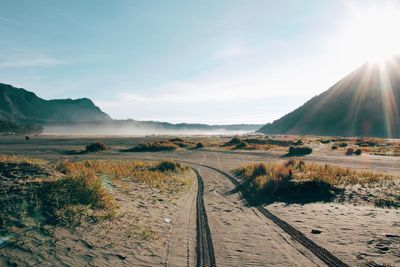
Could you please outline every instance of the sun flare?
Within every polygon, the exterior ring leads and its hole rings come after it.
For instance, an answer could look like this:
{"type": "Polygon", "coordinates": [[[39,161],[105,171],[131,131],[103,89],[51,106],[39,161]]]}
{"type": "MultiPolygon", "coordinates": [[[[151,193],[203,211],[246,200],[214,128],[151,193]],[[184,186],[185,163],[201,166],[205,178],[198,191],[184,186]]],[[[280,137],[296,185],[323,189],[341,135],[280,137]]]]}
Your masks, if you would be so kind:
{"type": "Polygon", "coordinates": [[[379,8],[375,7],[361,10],[356,8],[352,9],[353,16],[350,20],[346,22],[342,30],[341,39],[349,57],[358,56],[365,60],[376,63],[380,63],[397,54],[400,54],[400,36],[398,33],[400,26],[400,5],[391,5],[379,8]]]}

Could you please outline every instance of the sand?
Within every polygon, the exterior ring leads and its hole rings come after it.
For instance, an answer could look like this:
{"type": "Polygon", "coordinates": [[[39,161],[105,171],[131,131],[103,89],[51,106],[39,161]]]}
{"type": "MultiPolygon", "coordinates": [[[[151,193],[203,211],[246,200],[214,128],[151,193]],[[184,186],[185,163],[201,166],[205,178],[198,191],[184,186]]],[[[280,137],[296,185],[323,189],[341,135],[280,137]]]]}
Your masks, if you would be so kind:
{"type": "MultiPolygon", "coordinates": [[[[0,248],[0,265],[16,263],[20,266],[42,265],[47,266],[166,266],[195,266],[196,237],[195,220],[195,206],[196,184],[180,195],[168,196],[131,181],[123,181],[112,186],[121,209],[120,217],[111,222],[84,225],[74,229],[45,227],[42,233],[27,230],[25,237],[11,246],[0,248]]],[[[28,143],[14,138],[0,139],[0,153],[26,154],[52,160],[67,158],[81,159],[88,158],[112,159],[153,160],[168,158],[193,162],[192,166],[198,169],[204,183],[204,199],[215,252],[217,266],[326,266],[321,260],[246,202],[227,178],[215,171],[195,164],[206,164],[227,172],[246,163],[280,160],[281,152],[267,151],[237,151],[229,152],[206,149],[153,153],[122,153],[117,150],[130,147],[144,139],[116,138],[99,140],[111,145],[112,151],[83,155],[68,156],[65,151],[79,149],[91,140],[62,137],[48,139],[43,137],[28,143]]],[[[351,266],[400,266],[400,210],[392,208],[379,208],[367,203],[354,204],[346,203],[318,203],[302,204],[275,203],[265,206],[268,210],[303,233],[309,238],[351,266]]],[[[303,158],[310,161],[382,172],[395,175],[400,174],[400,158],[364,155],[357,157],[348,157],[321,150],[303,158]]]]}

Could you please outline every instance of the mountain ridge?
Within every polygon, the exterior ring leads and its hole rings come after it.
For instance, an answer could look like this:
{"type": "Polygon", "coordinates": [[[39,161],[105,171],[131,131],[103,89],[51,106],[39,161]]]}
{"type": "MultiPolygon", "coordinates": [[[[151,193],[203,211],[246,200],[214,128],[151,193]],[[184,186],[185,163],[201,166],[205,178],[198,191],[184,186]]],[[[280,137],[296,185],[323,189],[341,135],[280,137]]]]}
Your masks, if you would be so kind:
{"type": "Polygon", "coordinates": [[[80,127],[84,128],[86,127],[95,128],[100,130],[104,127],[117,128],[124,127],[137,128],[142,129],[146,128],[158,130],[210,130],[223,129],[233,131],[249,131],[253,132],[262,126],[262,124],[239,124],[213,125],[198,123],[173,123],[158,121],[142,121],[130,119],[122,120],[115,120],[105,113],[88,98],[70,99],[71,98],[46,100],[37,96],[35,93],[22,88],[17,88],[7,84],[0,83],[0,121],[11,122],[24,125],[29,124],[36,124],[46,126],[45,129],[52,127],[62,126],[74,128],[80,127]]]}
{"type": "Polygon", "coordinates": [[[17,88],[7,84],[0,83],[0,120],[24,123],[36,123],[61,122],[94,121],[104,121],[112,119],[105,113],[88,98],[72,99],[60,99],[46,100],[37,96],[35,93],[22,88],[17,88]]]}
{"type": "Polygon", "coordinates": [[[400,137],[400,115],[399,111],[400,103],[400,57],[394,57],[392,60],[380,65],[369,63],[364,64],[346,76],[327,90],[320,94],[314,97],[298,108],[275,121],[266,125],[258,130],[258,132],[269,134],[302,134],[348,136],[400,137]]]}

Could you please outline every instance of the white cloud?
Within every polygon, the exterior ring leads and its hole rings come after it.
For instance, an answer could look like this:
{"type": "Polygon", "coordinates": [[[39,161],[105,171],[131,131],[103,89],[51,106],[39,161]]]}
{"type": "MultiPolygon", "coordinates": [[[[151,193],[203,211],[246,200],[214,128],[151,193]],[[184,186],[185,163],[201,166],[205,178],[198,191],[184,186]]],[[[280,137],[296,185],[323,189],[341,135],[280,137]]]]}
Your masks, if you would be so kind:
{"type": "Polygon", "coordinates": [[[14,68],[31,67],[50,67],[62,64],[64,64],[64,62],[51,58],[46,57],[36,58],[32,58],[26,57],[28,58],[14,57],[10,57],[5,59],[0,59],[0,67],[14,68]]]}

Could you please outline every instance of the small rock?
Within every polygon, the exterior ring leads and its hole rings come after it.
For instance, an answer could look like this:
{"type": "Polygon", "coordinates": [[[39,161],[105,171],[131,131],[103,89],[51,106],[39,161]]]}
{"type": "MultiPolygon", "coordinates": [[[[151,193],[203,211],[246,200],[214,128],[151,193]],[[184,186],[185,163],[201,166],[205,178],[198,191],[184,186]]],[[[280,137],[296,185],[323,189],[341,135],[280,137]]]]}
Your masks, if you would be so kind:
{"type": "Polygon", "coordinates": [[[322,231],[317,229],[312,229],[311,232],[313,234],[318,234],[322,233],[322,231]]]}
{"type": "Polygon", "coordinates": [[[164,222],[169,224],[170,222],[171,224],[171,219],[167,218],[166,219],[165,217],[164,222]]]}

